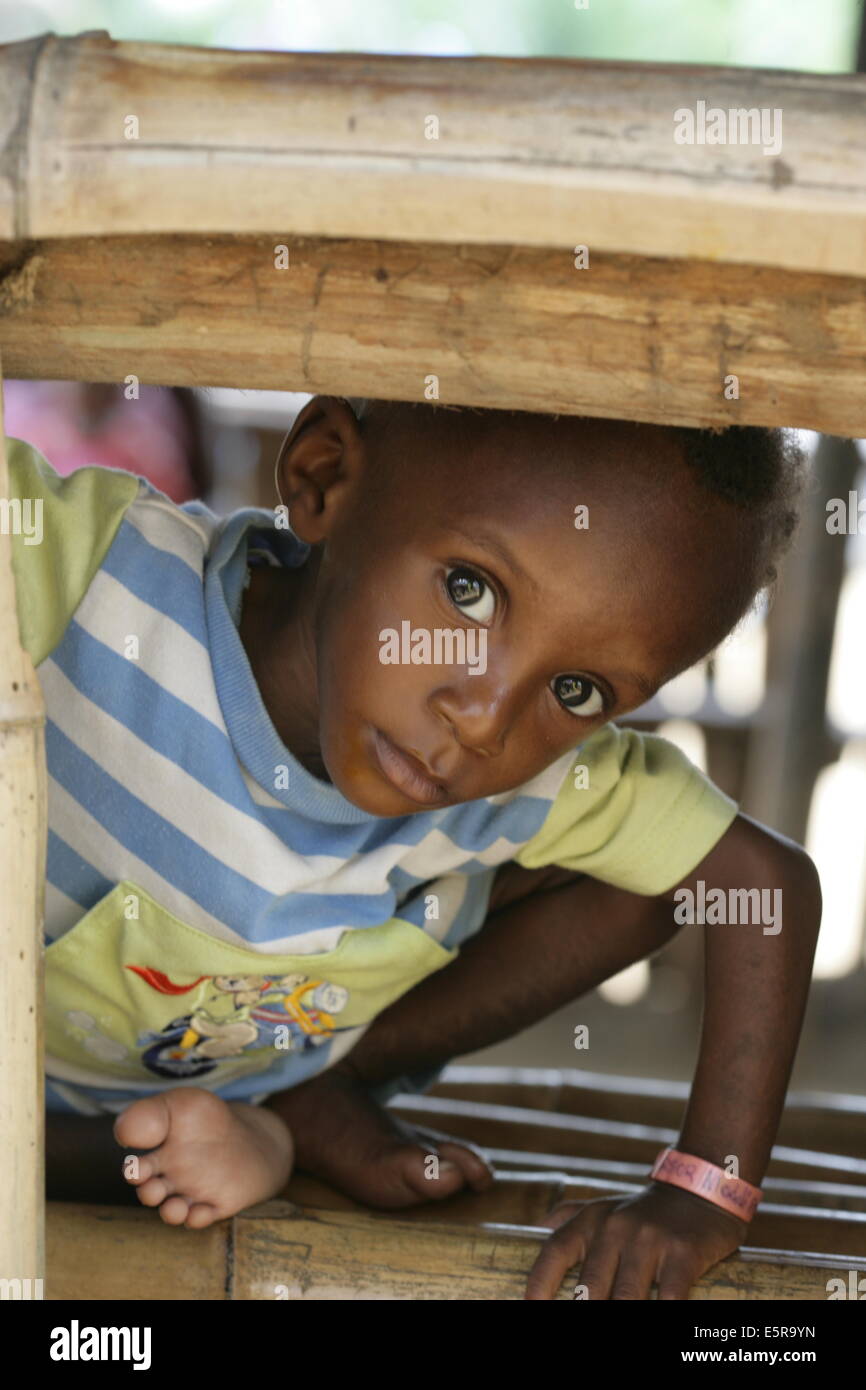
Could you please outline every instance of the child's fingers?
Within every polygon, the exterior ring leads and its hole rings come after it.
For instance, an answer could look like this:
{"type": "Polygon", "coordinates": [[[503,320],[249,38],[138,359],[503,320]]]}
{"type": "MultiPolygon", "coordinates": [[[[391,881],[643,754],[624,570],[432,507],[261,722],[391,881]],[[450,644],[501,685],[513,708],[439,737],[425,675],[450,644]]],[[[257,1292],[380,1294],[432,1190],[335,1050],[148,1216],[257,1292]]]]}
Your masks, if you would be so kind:
{"type": "Polygon", "coordinates": [[[639,1247],[627,1250],[622,1253],[611,1292],[608,1297],[612,1300],[648,1300],[658,1264],[658,1250],[653,1247],[639,1247]]]}
{"type": "Polygon", "coordinates": [[[670,1252],[662,1257],[661,1265],[657,1277],[659,1300],[687,1300],[692,1287],[699,1277],[702,1271],[694,1268],[693,1263],[685,1252],[670,1252]]]}
{"type": "Polygon", "coordinates": [[[582,1220],[580,1215],[551,1234],[544,1244],[528,1278],[525,1300],[551,1300],[558,1291],[569,1268],[584,1259],[587,1246],[587,1237],[578,1223],[582,1220]]]}
{"type": "Polygon", "coordinates": [[[577,1201],[569,1201],[556,1205],[538,1224],[554,1231],[569,1221],[576,1215],[582,1204],[577,1201]]]}
{"type": "Polygon", "coordinates": [[[620,1242],[598,1233],[588,1243],[587,1251],[575,1279],[575,1295],[591,1301],[605,1300],[610,1298],[615,1282],[618,1278],[620,1262],[623,1252],[620,1242]]]}

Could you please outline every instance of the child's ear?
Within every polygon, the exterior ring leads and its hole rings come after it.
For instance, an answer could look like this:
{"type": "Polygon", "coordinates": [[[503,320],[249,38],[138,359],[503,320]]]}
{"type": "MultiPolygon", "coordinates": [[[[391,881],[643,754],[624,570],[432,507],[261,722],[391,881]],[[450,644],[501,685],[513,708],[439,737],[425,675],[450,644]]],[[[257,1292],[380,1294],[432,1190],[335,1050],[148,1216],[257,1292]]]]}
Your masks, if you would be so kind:
{"type": "Polygon", "coordinates": [[[281,502],[288,507],[291,529],[298,538],[309,544],[315,544],[326,537],[342,504],[363,467],[363,445],[355,414],[345,399],[329,396],[314,396],[300,411],[280,448],[275,469],[275,484],[281,502]]]}

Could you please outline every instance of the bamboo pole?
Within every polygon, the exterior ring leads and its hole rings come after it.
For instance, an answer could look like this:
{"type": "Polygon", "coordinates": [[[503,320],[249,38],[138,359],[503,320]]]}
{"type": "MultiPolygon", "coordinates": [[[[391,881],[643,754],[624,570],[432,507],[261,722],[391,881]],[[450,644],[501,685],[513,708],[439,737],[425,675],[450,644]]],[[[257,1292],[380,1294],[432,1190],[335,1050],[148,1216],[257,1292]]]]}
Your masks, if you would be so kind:
{"type": "MultiPolygon", "coordinates": [[[[398,1213],[401,1221],[428,1225],[442,1223],[479,1227],[487,1223],[502,1223],[541,1227],[548,1212],[561,1201],[582,1202],[605,1196],[627,1197],[640,1191],[645,1184],[573,1180],[542,1172],[504,1172],[499,1172],[493,1186],[482,1193],[464,1192],[442,1203],[428,1201],[398,1213]]],[[[866,1213],[822,1209],[803,1204],[770,1202],[765,1198],[749,1228],[749,1241],[756,1248],[866,1256],[866,1213]]],[[[295,1174],[281,1196],[304,1209],[339,1211],[363,1211],[363,1206],[320,1181],[303,1174],[295,1174]]]]}
{"type": "Polygon", "coordinates": [[[863,76],[558,59],[256,52],[113,40],[104,30],[70,37],[49,34],[0,48],[0,97],[8,113],[0,153],[0,237],[157,232],[282,232],[305,235],[550,246],[782,266],[800,270],[862,275],[866,269],[866,168],[862,156],[866,80],[863,76]],[[692,143],[677,141],[675,131],[688,135],[682,111],[691,112],[692,143]]]}
{"type": "Polygon", "coordinates": [[[432,373],[443,402],[618,418],[676,425],[785,425],[866,436],[866,280],[735,265],[597,255],[590,272],[575,270],[570,252],[522,247],[296,238],[279,233],[268,236],[132,236],[0,243],[0,343],[9,376],[115,382],[133,373],[145,384],[273,389],[421,401],[432,373]],[[727,399],[724,382],[732,374],[739,380],[739,398],[727,399]],[[288,246],[287,268],[274,259],[279,243],[288,246]]]}
{"type": "MultiPolygon", "coordinates": [[[[522,1300],[528,1274],[547,1232],[518,1224],[457,1225],[446,1220],[425,1225],[396,1216],[341,1210],[303,1209],[276,1199],[199,1233],[165,1227],[153,1211],[58,1203],[48,1204],[49,1263],[52,1299],[150,1301],[203,1299],[238,1301],[476,1300],[522,1300]]],[[[745,1247],[707,1272],[690,1292],[690,1300],[826,1300],[828,1279],[866,1274],[866,1260],[853,1254],[813,1253],[745,1247]]],[[[573,1297],[574,1271],[556,1295],[560,1301],[573,1297]]]]}
{"type": "MultiPolygon", "coordinates": [[[[423,1225],[364,1213],[301,1211],[276,1201],[241,1214],[234,1221],[231,1267],[231,1298],[238,1301],[286,1298],[290,1301],[355,1300],[522,1300],[528,1275],[547,1232],[505,1223],[472,1228],[446,1224],[423,1225]]],[[[826,1298],[828,1279],[866,1271],[866,1259],[744,1247],[708,1271],[691,1290],[689,1300],[793,1300],[826,1298]]],[[[558,1301],[572,1299],[578,1271],[568,1273],[556,1297],[558,1301]]]]}
{"type": "Polygon", "coordinates": [[[20,644],[10,536],[15,514],[6,506],[9,490],[3,421],[2,366],[0,362],[0,964],[0,1278],[30,1280],[44,1278],[44,1090],[42,1044],[42,932],[46,839],[46,788],[43,698],[30,658],[20,644]]]}

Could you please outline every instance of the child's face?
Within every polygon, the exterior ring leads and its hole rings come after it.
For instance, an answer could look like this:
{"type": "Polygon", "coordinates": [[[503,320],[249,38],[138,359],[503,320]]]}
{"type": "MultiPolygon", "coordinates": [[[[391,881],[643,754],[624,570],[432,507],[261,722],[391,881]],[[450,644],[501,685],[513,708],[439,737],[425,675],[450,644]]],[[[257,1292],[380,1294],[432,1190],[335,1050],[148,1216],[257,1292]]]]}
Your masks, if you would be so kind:
{"type": "Polygon", "coordinates": [[[283,627],[277,607],[270,628],[270,668],[280,674],[270,710],[287,745],[304,744],[304,721],[318,701],[318,749],[326,775],[350,801],[376,815],[397,816],[495,795],[522,784],[608,721],[643,703],[659,686],[713,648],[737,618],[744,575],[734,509],[699,490],[663,431],[602,421],[515,419],[407,408],[393,413],[385,433],[371,421],[361,441],[349,407],[331,398],[316,398],[301,415],[280,464],[280,485],[296,533],[314,546],[303,586],[297,572],[282,572],[285,583],[296,585],[291,624],[283,627]],[[465,664],[386,664],[380,659],[387,630],[402,632],[475,631],[465,664]],[[315,687],[298,664],[297,651],[315,651],[315,687]],[[283,704],[278,689],[294,683],[295,697],[283,704]]]}

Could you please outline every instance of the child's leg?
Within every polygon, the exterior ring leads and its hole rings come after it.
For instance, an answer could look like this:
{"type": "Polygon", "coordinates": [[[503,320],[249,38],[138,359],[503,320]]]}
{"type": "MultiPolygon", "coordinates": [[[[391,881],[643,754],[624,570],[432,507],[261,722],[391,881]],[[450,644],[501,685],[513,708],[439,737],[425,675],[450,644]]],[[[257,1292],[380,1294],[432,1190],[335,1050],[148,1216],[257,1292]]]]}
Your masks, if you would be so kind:
{"type": "Polygon", "coordinates": [[[231,1105],[198,1088],[184,1088],[131,1105],[118,1119],[48,1115],[48,1195],[55,1199],[116,1202],[125,1191],[159,1210],[168,1223],[203,1225],[279,1191],[289,1173],[293,1137],[298,1164],[371,1205],[391,1207],[447,1196],[466,1185],[481,1189],[491,1181],[486,1166],[468,1146],[454,1141],[437,1144],[440,1178],[428,1181],[425,1158],[432,1145],[417,1138],[372,1099],[368,1089],[393,1078],[436,1070],[450,1059],[510,1037],[663,945],[676,931],[670,907],[555,868],[529,872],[509,863],[497,872],[485,924],[452,964],[423,982],[380,1015],[347,1059],[302,1086],[270,1096],[263,1107],[231,1105]],[[155,1150],[133,1187],[121,1178],[121,1143],[126,1150],[155,1150]]]}
{"type": "Polygon", "coordinates": [[[117,1205],[136,1202],[135,1191],[124,1181],[122,1169],[123,1155],[113,1135],[114,1116],[107,1115],[91,1117],[47,1111],[45,1119],[46,1127],[45,1157],[47,1199],[54,1201],[73,1201],[117,1205]]]}
{"type": "Polygon", "coordinates": [[[575,1000],[631,964],[651,956],[669,942],[678,930],[669,902],[630,893],[556,867],[528,872],[512,862],[498,870],[484,927],[462,949],[458,959],[445,969],[427,978],[383,1013],[344,1062],[345,1069],[366,1085],[375,1085],[396,1075],[427,1071],[459,1056],[506,1039],[575,1000]]]}
{"type": "Polygon", "coordinates": [[[436,1147],[452,1166],[437,1184],[425,1178],[425,1156],[430,1144],[407,1141],[405,1127],[373,1101],[369,1090],[393,1078],[436,1070],[449,1060],[510,1037],[664,946],[677,930],[669,903],[632,894],[556,868],[527,872],[512,862],[498,871],[485,924],[450,965],[420,983],[377,1018],[349,1056],[321,1076],[294,1089],[269,1097],[265,1104],[277,1112],[294,1134],[298,1167],[317,1174],[369,1205],[391,1207],[448,1195],[466,1184],[479,1189],[490,1182],[478,1159],[457,1141],[436,1147]]]}
{"type": "Polygon", "coordinates": [[[133,1102],[118,1115],[89,1117],[48,1112],[46,1119],[46,1187],[49,1200],[84,1201],[114,1205],[132,1201],[159,1208],[161,1218],[169,1224],[201,1228],[276,1194],[286,1185],[293,1163],[292,1137],[278,1117],[259,1106],[230,1102],[200,1088],[182,1087],[133,1102]]]}

